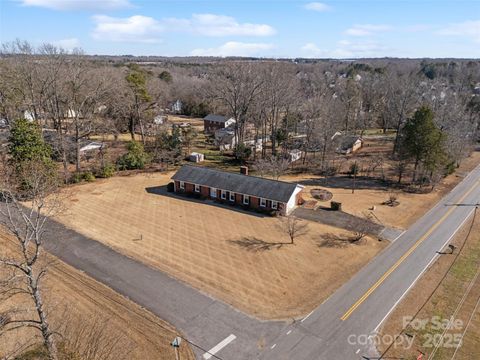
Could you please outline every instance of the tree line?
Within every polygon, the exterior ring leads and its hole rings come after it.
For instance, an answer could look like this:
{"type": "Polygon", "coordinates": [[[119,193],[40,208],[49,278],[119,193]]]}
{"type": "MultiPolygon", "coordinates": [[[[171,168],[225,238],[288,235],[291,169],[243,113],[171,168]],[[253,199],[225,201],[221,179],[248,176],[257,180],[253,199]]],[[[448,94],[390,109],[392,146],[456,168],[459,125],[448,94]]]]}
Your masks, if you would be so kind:
{"type": "MultiPolygon", "coordinates": [[[[131,154],[119,164],[122,169],[142,167],[145,162],[176,163],[190,147],[197,134],[191,129],[152,127],[153,118],[162,114],[178,99],[182,104],[181,114],[202,117],[212,112],[234,117],[236,121],[234,128],[236,143],[233,156],[241,161],[281,162],[290,149],[300,149],[304,155],[301,162],[324,173],[331,171],[336,145],[335,135],[363,135],[370,129],[380,129],[385,133],[394,132],[394,145],[391,156],[400,183],[408,169],[412,181],[432,181],[458,165],[478,139],[480,112],[480,62],[472,60],[414,60],[388,59],[345,61],[285,61],[242,59],[200,61],[165,59],[156,64],[136,62],[134,58],[90,57],[77,50],[70,53],[48,44],[35,48],[25,41],[3,44],[0,66],[0,115],[9,125],[26,114],[42,127],[52,132],[55,159],[62,163],[65,182],[72,176],[69,163],[74,161],[76,173],[82,170],[80,148],[83,140],[93,135],[111,135],[116,139],[122,134],[129,134],[133,142],[139,137],[141,145],[130,143],[131,154]],[[262,143],[262,151],[258,154],[242,144],[247,139],[262,143]],[[427,125],[418,123],[420,115],[429,119],[427,125]]],[[[103,162],[102,167],[113,165],[103,162]]]]}

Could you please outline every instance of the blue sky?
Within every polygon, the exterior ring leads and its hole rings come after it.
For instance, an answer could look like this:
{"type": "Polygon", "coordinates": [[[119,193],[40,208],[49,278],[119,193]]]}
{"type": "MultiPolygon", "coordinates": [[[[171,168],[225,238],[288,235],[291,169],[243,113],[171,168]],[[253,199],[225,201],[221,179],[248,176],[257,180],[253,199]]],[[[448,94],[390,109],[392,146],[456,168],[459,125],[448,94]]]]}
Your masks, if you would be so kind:
{"type": "Polygon", "coordinates": [[[87,54],[121,54],[175,56],[201,55],[226,56],[352,58],[361,57],[480,57],[480,0],[418,0],[414,1],[388,0],[364,1],[360,0],[315,2],[292,0],[227,1],[176,0],[0,0],[0,42],[6,42],[19,38],[38,45],[46,41],[69,49],[80,46],[87,54]]]}

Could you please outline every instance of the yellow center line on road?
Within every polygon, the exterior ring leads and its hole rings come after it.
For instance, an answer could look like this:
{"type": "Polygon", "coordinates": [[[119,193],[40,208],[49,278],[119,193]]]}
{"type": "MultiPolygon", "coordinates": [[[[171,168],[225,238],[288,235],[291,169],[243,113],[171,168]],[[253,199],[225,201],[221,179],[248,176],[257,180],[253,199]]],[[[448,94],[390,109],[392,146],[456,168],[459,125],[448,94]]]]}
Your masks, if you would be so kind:
{"type": "MultiPolygon", "coordinates": [[[[380,279],[378,279],[376,283],[359,299],[357,301],[341,318],[342,321],[345,321],[385,280],[389,276],[427,237],[432,234],[445,219],[454,211],[455,207],[452,207],[410,248],[388,271],[384,273],[380,279]]],[[[474,190],[480,181],[478,179],[473,186],[456,202],[460,203],[474,190]]]]}

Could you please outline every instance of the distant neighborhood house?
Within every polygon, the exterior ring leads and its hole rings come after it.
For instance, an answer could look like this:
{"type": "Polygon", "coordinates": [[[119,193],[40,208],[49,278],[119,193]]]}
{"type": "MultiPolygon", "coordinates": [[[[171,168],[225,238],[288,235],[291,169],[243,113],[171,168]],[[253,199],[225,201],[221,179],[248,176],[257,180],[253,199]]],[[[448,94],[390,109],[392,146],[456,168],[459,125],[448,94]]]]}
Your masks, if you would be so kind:
{"type": "MultiPolygon", "coordinates": [[[[235,138],[235,133],[232,127],[228,127],[230,128],[225,128],[219,129],[214,132],[214,144],[219,147],[219,151],[224,151],[234,149],[237,143],[236,136],[235,138]]],[[[244,139],[243,144],[248,147],[253,151],[262,151],[263,142],[261,138],[254,139],[250,137],[251,138],[244,139]]],[[[269,137],[267,135],[266,140],[268,141],[269,137]]]]}
{"type": "Polygon", "coordinates": [[[171,104],[171,109],[170,109],[172,113],[177,114],[181,114],[183,110],[183,104],[181,100],[177,99],[176,101],[171,104]]]}
{"type": "Polygon", "coordinates": [[[232,125],[236,122],[234,118],[228,117],[221,115],[210,114],[203,118],[204,122],[204,132],[207,134],[214,134],[216,130],[221,129],[227,128],[232,125]]]}
{"type": "Polygon", "coordinates": [[[363,146],[363,139],[359,136],[345,136],[340,138],[339,146],[337,147],[336,152],[345,155],[356,152],[358,150],[363,146]]]}
{"type": "Polygon", "coordinates": [[[304,186],[292,183],[262,178],[248,175],[248,169],[243,167],[243,174],[226,172],[209,168],[189,165],[183,165],[172,178],[174,182],[174,191],[178,193],[194,194],[221,202],[256,209],[270,211],[276,211],[283,215],[289,215],[302,201],[301,194],[304,186]]]}

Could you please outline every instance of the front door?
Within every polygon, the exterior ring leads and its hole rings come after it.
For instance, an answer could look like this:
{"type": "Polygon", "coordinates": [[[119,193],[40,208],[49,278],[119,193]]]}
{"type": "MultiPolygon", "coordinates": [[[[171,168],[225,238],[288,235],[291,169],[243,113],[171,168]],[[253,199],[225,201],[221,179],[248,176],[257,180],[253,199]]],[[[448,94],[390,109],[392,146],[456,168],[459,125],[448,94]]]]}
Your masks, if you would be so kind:
{"type": "Polygon", "coordinates": [[[215,188],[210,188],[210,195],[212,198],[216,198],[217,196],[217,189],[215,188]]]}

